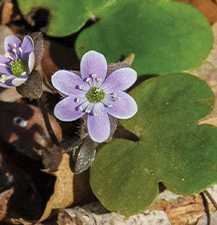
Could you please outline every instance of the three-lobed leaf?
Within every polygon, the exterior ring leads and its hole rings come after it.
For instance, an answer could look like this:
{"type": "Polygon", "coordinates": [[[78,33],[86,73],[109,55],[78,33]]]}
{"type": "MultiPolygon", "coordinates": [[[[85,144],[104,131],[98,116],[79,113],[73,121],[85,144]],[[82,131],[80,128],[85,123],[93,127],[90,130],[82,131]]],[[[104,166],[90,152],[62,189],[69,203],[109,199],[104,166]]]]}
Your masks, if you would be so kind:
{"type": "Polygon", "coordinates": [[[124,56],[125,57],[133,53],[135,54],[135,60],[133,66],[137,71],[139,75],[143,74],[163,74],[184,71],[199,67],[207,57],[212,47],[213,41],[213,36],[211,27],[208,21],[202,13],[195,8],[187,4],[183,3],[165,0],[133,0],[122,0],[85,0],[81,1],[75,0],[64,1],[54,0],[35,0],[31,1],[25,0],[18,0],[18,4],[21,11],[28,20],[28,14],[35,8],[45,8],[50,12],[49,21],[47,28],[47,34],[53,36],[64,36],[69,35],[78,31],[85,25],[88,20],[96,21],[93,25],[83,30],[79,35],[76,42],[76,49],[77,55],[81,58],[83,54],[89,50],[96,50],[103,53],[110,63],[118,61],[124,56]]]}
{"type": "Polygon", "coordinates": [[[215,99],[213,94],[209,86],[199,78],[186,74],[171,74],[149,79],[135,88],[130,93],[137,103],[139,108],[138,112],[134,117],[129,120],[122,120],[121,122],[125,127],[139,136],[140,141],[134,142],[122,139],[115,140],[105,145],[97,154],[93,165],[91,169],[91,185],[95,194],[106,208],[112,211],[116,211],[126,215],[131,215],[142,211],[153,203],[158,193],[158,182],[161,181],[170,190],[175,193],[184,195],[197,193],[204,190],[217,181],[216,173],[217,171],[217,128],[208,124],[198,125],[197,121],[207,115],[212,111],[215,99]]]}
{"type": "Polygon", "coordinates": [[[111,11],[108,7],[106,12],[99,16],[99,22],[88,28],[83,30],[76,41],[76,50],[79,58],[87,51],[93,49],[103,53],[109,62],[118,61],[122,57],[135,52],[135,60],[132,67],[137,71],[139,75],[143,74],[163,74],[172,72],[176,72],[193,69],[201,65],[208,55],[212,47],[213,41],[213,36],[211,27],[207,20],[201,12],[187,4],[170,1],[159,1],[138,0],[125,3],[115,11],[111,11]]]}

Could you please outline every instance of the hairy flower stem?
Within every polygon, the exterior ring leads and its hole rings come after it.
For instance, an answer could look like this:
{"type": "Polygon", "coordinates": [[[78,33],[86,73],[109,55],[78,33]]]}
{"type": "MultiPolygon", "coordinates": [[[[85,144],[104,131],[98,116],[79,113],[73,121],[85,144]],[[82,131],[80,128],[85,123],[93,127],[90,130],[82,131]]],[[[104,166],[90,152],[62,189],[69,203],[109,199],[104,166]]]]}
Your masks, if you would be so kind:
{"type": "Polygon", "coordinates": [[[57,144],[55,145],[59,146],[59,141],[58,141],[56,136],[54,132],[52,127],[51,126],[48,115],[47,111],[44,105],[44,103],[42,99],[43,98],[38,98],[37,101],[42,113],[44,119],[45,125],[47,129],[48,133],[53,144],[57,144]]]}

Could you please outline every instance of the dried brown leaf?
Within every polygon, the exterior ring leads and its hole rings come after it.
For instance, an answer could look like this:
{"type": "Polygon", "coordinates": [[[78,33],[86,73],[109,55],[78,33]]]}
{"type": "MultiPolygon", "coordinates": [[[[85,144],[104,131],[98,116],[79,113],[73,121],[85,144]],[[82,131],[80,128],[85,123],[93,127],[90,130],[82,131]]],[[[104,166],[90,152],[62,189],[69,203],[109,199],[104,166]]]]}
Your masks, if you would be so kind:
{"type": "Polygon", "coordinates": [[[3,3],[1,15],[1,24],[3,25],[8,24],[11,20],[14,10],[14,6],[11,0],[3,0],[2,3],[3,3]]]}
{"type": "Polygon", "coordinates": [[[6,216],[8,212],[8,203],[11,196],[14,192],[14,188],[13,187],[1,193],[0,194],[0,221],[2,221],[6,216]]]}
{"type": "MultiPolygon", "coordinates": [[[[188,224],[189,225],[195,225],[197,221],[201,216],[205,215],[204,207],[202,201],[201,197],[198,193],[198,195],[190,196],[183,196],[172,202],[168,202],[164,200],[157,201],[150,209],[151,210],[161,210],[165,211],[168,216],[170,220],[171,224],[178,225],[188,224]]],[[[214,207],[211,203],[209,203],[210,213],[214,212],[215,208],[214,207]]]]}
{"type": "Polygon", "coordinates": [[[70,164],[70,158],[68,154],[64,154],[61,162],[59,167],[57,171],[49,174],[55,175],[57,178],[54,189],[54,193],[53,194],[47,203],[45,210],[41,218],[40,217],[40,221],[47,219],[50,215],[53,209],[59,209],[63,208],[68,207],[73,204],[75,204],[83,200],[86,196],[90,194],[90,189],[88,175],[87,173],[83,173],[78,175],[76,175],[71,171],[70,164]]]}
{"type": "Polygon", "coordinates": [[[204,14],[207,18],[211,24],[217,22],[217,2],[212,0],[174,0],[177,1],[183,2],[191,4],[196,7],[202,12],[204,13],[204,14]]]}

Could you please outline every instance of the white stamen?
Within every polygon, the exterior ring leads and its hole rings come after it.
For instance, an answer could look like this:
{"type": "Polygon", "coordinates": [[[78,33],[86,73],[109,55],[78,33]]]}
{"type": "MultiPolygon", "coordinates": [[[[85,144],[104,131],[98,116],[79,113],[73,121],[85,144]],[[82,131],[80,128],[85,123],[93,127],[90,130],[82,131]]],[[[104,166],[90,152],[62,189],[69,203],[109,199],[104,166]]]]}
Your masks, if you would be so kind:
{"type": "Polygon", "coordinates": [[[109,104],[109,105],[106,106],[110,108],[114,105],[109,104]]]}
{"type": "Polygon", "coordinates": [[[81,111],[83,111],[83,108],[80,104],[79,109],[81,111]]]}
{"type": "Polygon", "coordinates": [[[16,57],[17,58],[18,58],[17,53],[17,51],[14,47],[12,50],[14,53],[16,57]]]}
{"type": "Polygon", "coordinates": [[[23,52],[21,47],[18,48],[18,49],[20,52],[21,54],[23,52]]]}
{"type": "Polygon", "coordinates": [[[16,48],[13,48],[12,51],[16,54],[17,51],[16,48]]]}
{"type": "Polygon", "coordinates": [[[25,70],[24,72],[21,73],[21,76],[27,75],[26,74],[25,70]]]}
{"type": "Polygon", "coordinates": [[[119,97],[117,97],[116,100],[119,101],[122,99],[119,97]]]}
{"type": "Polygon", "coordinates": [[[6,64],[0,63],[0,66],[8,66],[6,64]]]}
{"type": "Polygon", "coordinates": [[[86,82],[90,82],[90,78],[88,78],[87,77],[86,82]]]}
{"type": "Polygon", "coordinates": [[[5,57],[7,58],[11,58],[9,59],[14,60],[10,55],[8,52],[6,54],[5,52],[5,57]]]}
{"type": "Polygon", "coordinates": [[[95,78],[96,76],[96,74],[92,74],[92,78],[95,78]]]}
{"type": "Polygon", "coordinates": [[[83,88],[82,84],[81,86],[80,84],[79,89],[82,90],[83,88]]]}
{"type": "Polygon", "coordinates": [[[76,98],[76,102],[79,102],[80,100],[80,98],[76,98]]]}
{"type": "Polygon", "coordinates": [[[101,78],[97,78],[97,81],[100,82],[101,82],[101,78]]]}
{"type": "Polygon", "coordinates": [[[116,95],[115,92],[114,94],[113,92],[112,97],[114,97],[115,99],[116,95]]]}
{"type": "Polygon", "coordinates": [[[14,43],[13,45],[15,49],[17,47],[18,46],[14,43]]]}
{"type": "Polygon", "coordinates": [[[98,116],[98,113],[96,112],[92,113],[95,115],[93,116],[98,116]]]}

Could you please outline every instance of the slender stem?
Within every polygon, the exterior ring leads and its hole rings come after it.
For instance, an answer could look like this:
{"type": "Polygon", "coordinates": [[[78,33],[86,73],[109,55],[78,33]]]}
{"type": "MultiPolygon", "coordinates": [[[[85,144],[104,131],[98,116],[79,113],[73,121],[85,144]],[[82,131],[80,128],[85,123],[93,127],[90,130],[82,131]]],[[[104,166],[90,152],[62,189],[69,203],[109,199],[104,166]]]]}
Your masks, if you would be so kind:
{"type": "Polygon", "coordinates": [[[216,209],[217,209],[217,205],[216,201],[215,201],[210,193],[206,190],[204,192],[206,195],[210,200],[216,209]]]}
{"type": "Polygon", "coordinates": [[[40,98],[37,99],[38,103],[38,104],[40,108],[44,119],[45,125],[47,129],[48,133],[53,144],[57,144],[55,145],[59,146],[59,141],[58,141],[56,136],[54,132],[52,127],[51,126],[49,119],[48,114],[44,105],[44,103],[42,99],[40,98]]]}
{"type": "Polygon", "coordinates": [[[208,202],[206,198],[204,193],[202,191],[200,194],[203,200],[204,209],[207,216],[207,225],[210,225],[211,218],[210,217],[209,207],[208,202]]]}

